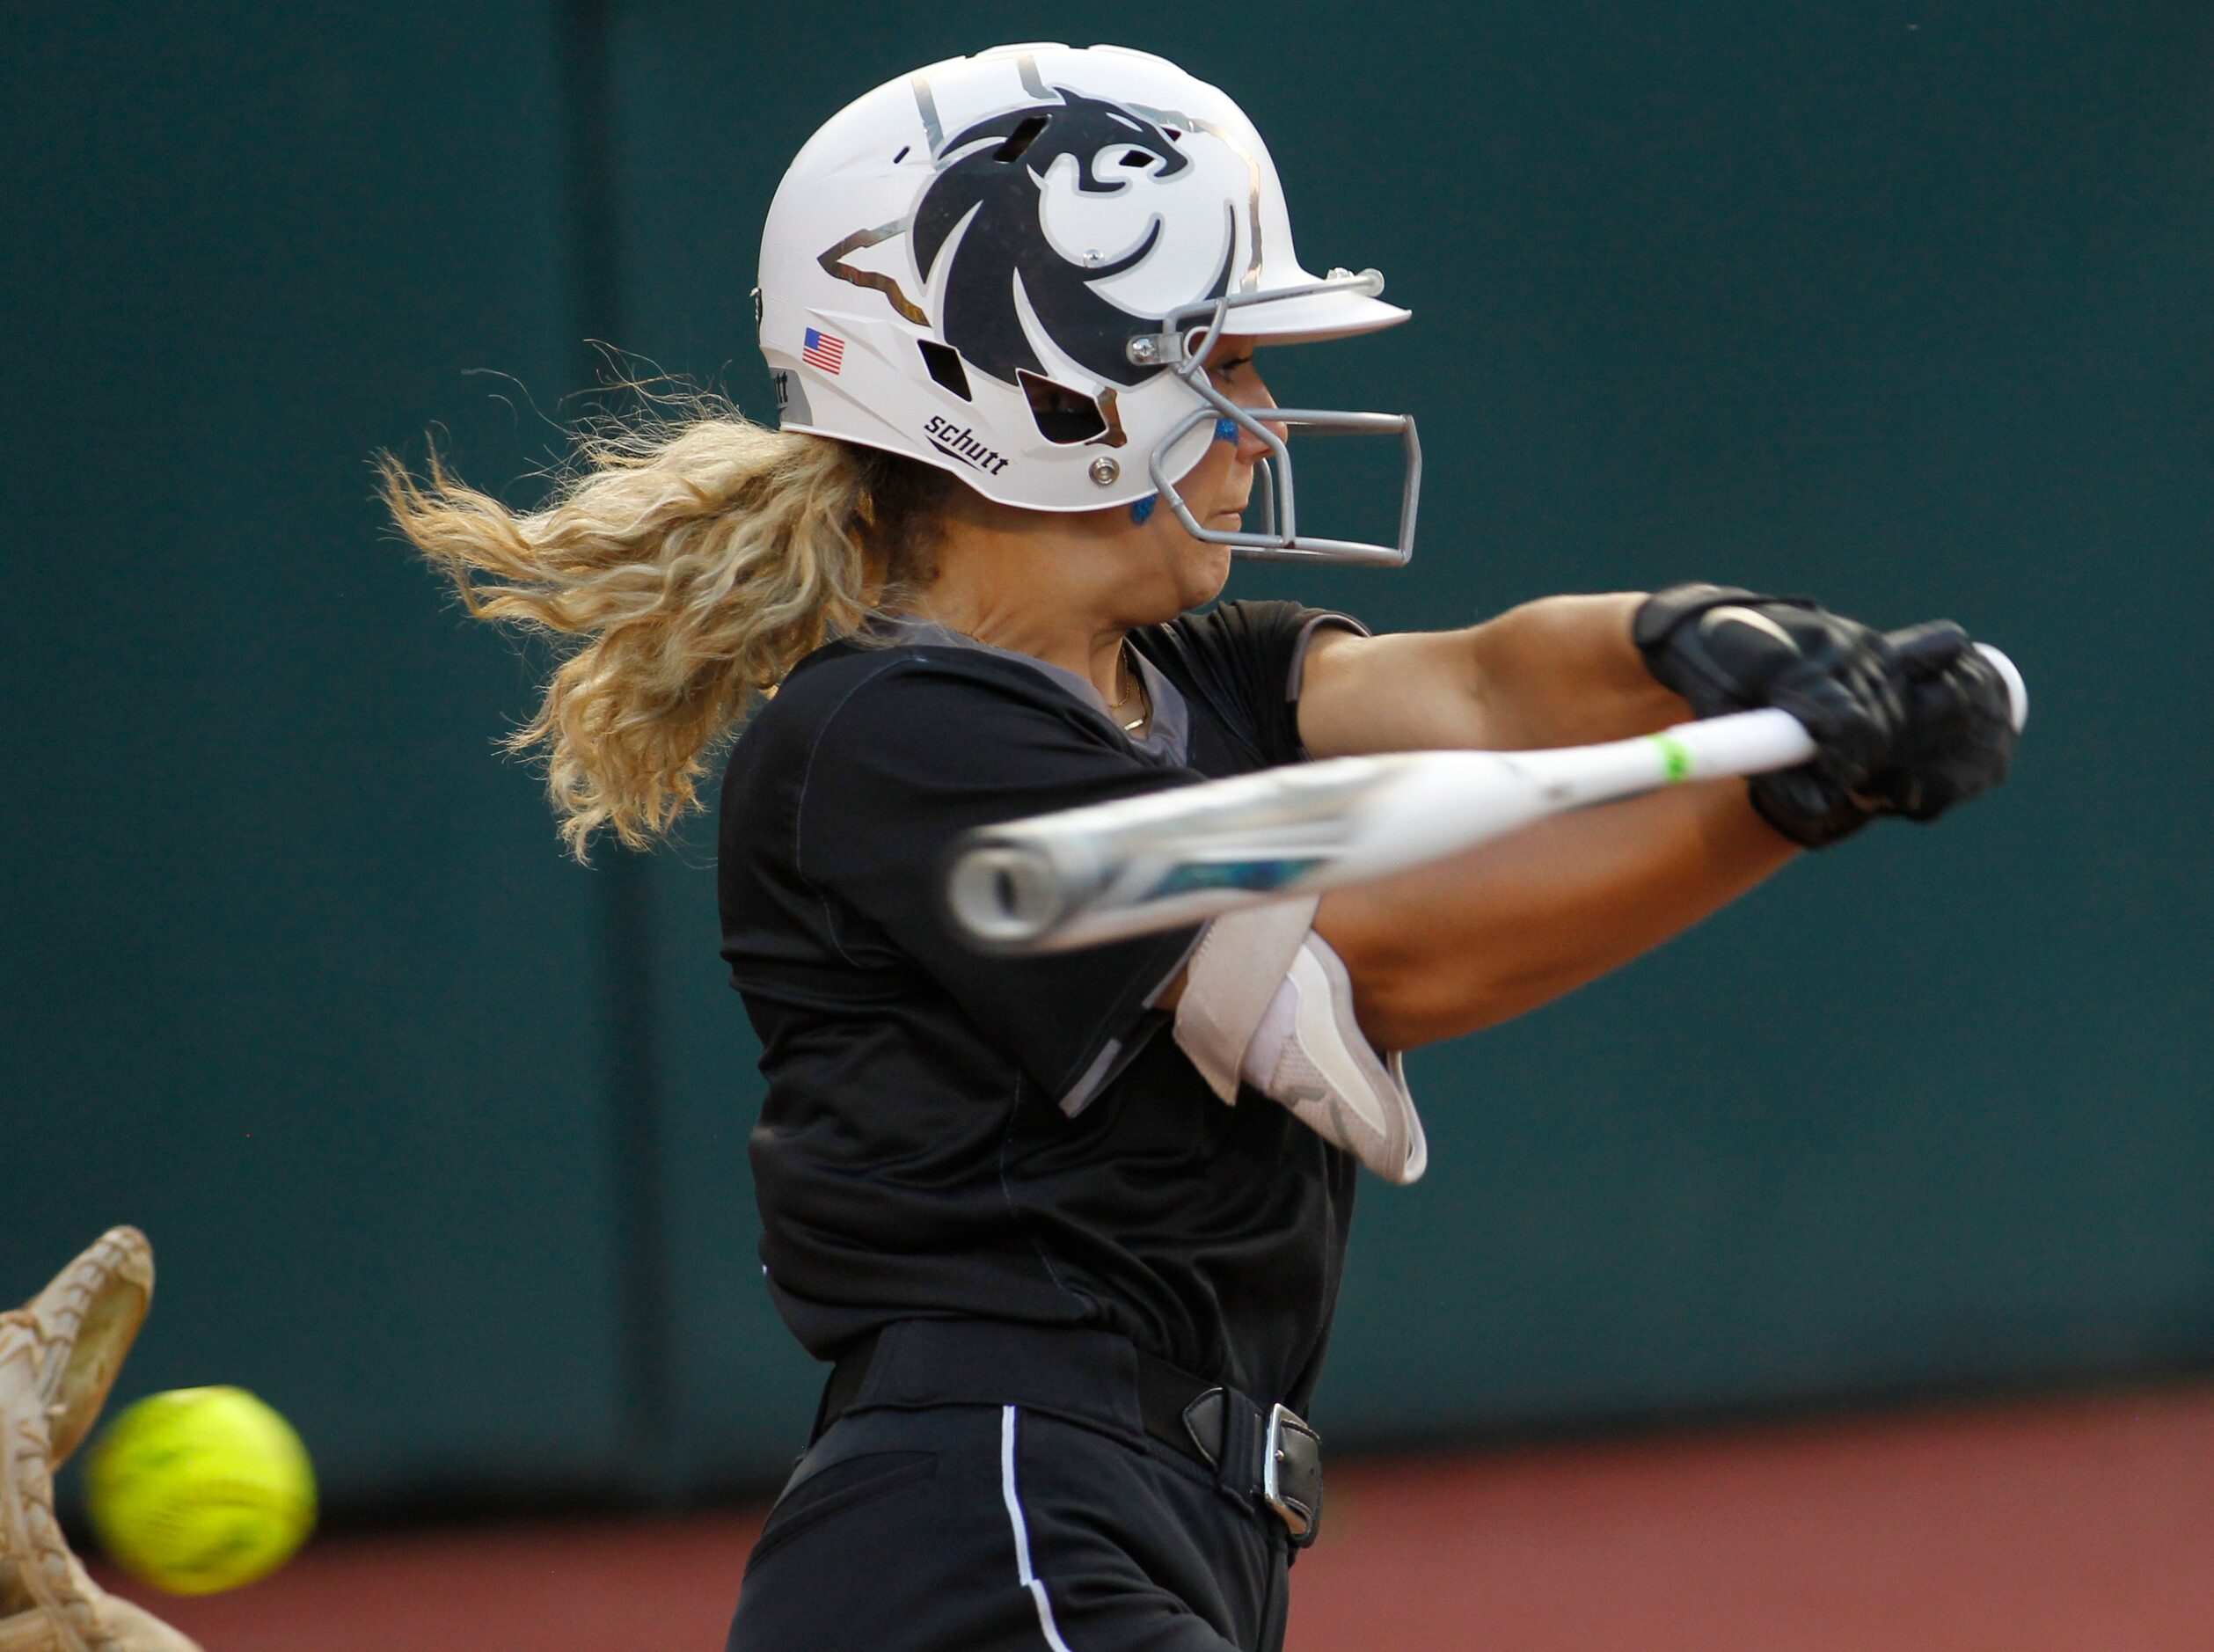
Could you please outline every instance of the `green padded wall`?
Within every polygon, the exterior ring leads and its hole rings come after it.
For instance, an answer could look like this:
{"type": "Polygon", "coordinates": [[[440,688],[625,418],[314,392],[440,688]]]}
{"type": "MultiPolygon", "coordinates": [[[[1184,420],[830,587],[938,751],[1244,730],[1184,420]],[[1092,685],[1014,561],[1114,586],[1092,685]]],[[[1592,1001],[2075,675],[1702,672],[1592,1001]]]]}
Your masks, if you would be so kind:
{"type": "Polygon", "coordinates": [[[159,1297],[123,1393],[206,1380],[245,1383],[296,1419],[335,1502],[600,1486],[614,1469],[619,1416],[613,1167],[602,1080],[606,963],[589,878],[556,858],[531,778],[495,759],[491,742],[528,705],[528,676],[510,647],[465,625],[381,530],[366,460],[381,445],[421,454],[424,427],[441,420],[476,475],[507,479],[543,459],[544,435],[512,384],[468,376],[492,368],[557,391],[570,369],[574,318],[555,33],[544,7],[527,1],[463,8],[406,1],[307,9],[80,4],[11,18],[4,60],[13,161],[0,262],[16,332],[6,396],[7,669],[8,1065],[0,1290],[12,1304],[111,1221],[138,1222],[157,1244],[159,1297]]]}

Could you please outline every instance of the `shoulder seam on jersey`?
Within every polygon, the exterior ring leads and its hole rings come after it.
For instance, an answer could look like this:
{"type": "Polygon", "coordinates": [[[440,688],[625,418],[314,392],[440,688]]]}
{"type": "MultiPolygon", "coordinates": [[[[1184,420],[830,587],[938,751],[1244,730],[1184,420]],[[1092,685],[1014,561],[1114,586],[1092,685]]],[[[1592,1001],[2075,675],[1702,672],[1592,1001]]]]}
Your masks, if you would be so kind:
{"type": "Polygon", "coordinates": [[[804,861],[804,815],[814,764],[823,740],[851,701],[863,690],[898,667],[910,662],[907,656],[887,656],[873,669],[850,686],[826,714],[810,742],[794,806],[793,832],[793,867],[803,884],[817,896],[832,947],[842,960],[859,968],[858,962],[845,951],[829,894],[807,873],[804,861]]]}

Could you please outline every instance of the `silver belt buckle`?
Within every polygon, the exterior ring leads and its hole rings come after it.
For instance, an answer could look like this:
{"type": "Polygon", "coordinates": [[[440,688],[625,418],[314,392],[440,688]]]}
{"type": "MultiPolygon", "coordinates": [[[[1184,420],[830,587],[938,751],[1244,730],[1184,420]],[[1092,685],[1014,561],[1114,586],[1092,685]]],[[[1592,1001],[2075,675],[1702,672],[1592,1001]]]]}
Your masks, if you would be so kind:
{"type": "Polygon", "coordinates": [[[1270,1509],[1283,1521],[1295,1547],[1304,1547],[1315,1540],[1322,1513],[1323,1487],[1319,1433],[1282,1403],[1272,1405],[1268,1419],[1263,1473],[1263,1499],[1270,1509]]]}

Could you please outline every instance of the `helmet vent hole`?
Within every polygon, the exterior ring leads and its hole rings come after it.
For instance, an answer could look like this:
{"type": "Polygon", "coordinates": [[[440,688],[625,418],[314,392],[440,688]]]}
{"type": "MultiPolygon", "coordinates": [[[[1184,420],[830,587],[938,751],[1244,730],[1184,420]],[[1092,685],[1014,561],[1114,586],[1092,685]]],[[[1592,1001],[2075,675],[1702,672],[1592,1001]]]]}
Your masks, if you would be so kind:
{"type": "Polygon", "coordinates": [[[1017,376],[1028,401],[1036,427],[1046,440],[1057,445],[1072,445],[1089,442],[1108,431],[1108,423],[1094,397],[1018,368],[1017,376]]]}
{"type": "Polygon", "coordinates": [[[965,401],[973,401],[973,396],[964,366],[957,352],[943,342],[924,340],[917,342],[930,376],[940,386],[965,401]]]}
{"type": "Polygon", "coordinates": [[[993,155],[993,160],[1001,164],[1011,164],[1019,159],[1046,128],[1049,117],[1042,114],[1034,114],[1026,118],[1016,126],[993,155]]]}

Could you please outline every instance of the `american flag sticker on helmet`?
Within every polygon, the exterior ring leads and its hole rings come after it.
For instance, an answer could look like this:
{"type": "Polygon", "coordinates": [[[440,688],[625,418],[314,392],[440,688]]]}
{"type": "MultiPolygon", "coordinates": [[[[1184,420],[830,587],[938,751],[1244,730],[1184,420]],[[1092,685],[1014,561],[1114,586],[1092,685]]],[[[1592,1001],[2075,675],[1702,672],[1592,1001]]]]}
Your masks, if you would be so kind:
{"type": "Polygon", "coordinates": [[[807,363],[834,376],[841,371],[844,342],[842,339],[808,327],[804,335],[802,359],[807,363]]]}

